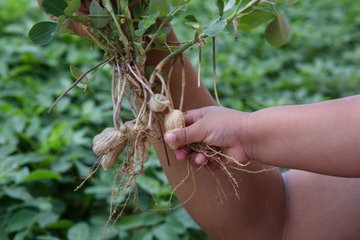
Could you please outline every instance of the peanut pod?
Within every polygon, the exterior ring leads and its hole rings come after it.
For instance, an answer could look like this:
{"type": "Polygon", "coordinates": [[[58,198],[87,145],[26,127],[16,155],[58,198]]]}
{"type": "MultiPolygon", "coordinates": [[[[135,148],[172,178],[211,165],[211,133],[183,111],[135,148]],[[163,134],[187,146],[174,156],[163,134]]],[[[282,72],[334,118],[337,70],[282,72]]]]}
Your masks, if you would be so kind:
{"type": "MultiPolygon", "coordinates": [[[[172,111],[166,114],[164,119],[164,123],[165,131],[167,132],[176,129],[180,129],[185,127],[185,119],[184,114],[182,111],[178,110],[172,110],[172,111]]],[[[169,145],[173,150],[177,149],[177,146],[170,144],[169,145]]]]}
{"type": "Polygon", "coordinates": [[[109,153],[113,150],[120,144],[123,142],[125,137],[123,133],[114,128],[105,128],[100,134],[96,135],[93,139],[93,150],[94,154],[98,156],[102,156],[109,153]]]}
{"type": "Polygon", "coordinates": [[[151,111],[156,112],[163,112],[163,111],[170,106],[170,102],[168,98],[165,96],[161,94],[156,94],[150,98],[149,103],[149,107],[151,111]]]}
{"type": "Polygon", "coordinates": [[[118,145],[115,149],[108,153],[102,156],[101,160],[101,164],[103,168],[105,171],[109,169],[109,168],[113,166],[119,157],[119,156],[126,146],[127,145],[127,141],[123,141],[120,145],[118,145]]]}

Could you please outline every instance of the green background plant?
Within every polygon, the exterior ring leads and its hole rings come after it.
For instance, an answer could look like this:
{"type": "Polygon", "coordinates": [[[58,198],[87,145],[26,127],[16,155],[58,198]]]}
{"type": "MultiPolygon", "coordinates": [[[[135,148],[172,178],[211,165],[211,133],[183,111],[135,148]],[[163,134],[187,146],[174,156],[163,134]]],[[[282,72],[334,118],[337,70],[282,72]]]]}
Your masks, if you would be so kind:
{"type": "MultiPolygon", "coordinates": [[[[62,99],[51,114],[45,113],[50,104],[73,80],[68,67],[73,64],[83,71],[92,66],[101,59],[101,53],[75,36],[66,36],[45,47],[35,47],[27,37],[28,31],[36,21],[48,19],[39,11],[35,1],[0,1],[0,235],[1,239],[100,239],[104,222],[107,217],[113,173],[101,171],[78,192],[72,191],[87,174],[90,166],[96,160],[91,151],[91,138],[104,127],[111,125],[112,118],[110,93],[109,68],[105,67],[93,78],[89,78],[90,83],[85,92],[83,88],[77,88],[62,99]]],[[[289,43],[280,49],[275,49],[263,40],[264,27],[254,30],[254,34],[239,33],[239,39],[235,41],[230,28],[219,35],[217,44],[218,88],[222,103],[226,106],[245,111],[252,111],[269,106],[315,102],[359,93],[360,73],[360,5],[355,1],[324,0],[320,1],[300,1],[284,10],[291,23],[293,34],[289,43]]],[[[108,239],[160,239],[207,239],[182,208],[172,212],[156,212],[148,210],[155,207],[153,195],[160,207],[164,207],[171,191],[156,157],[153,153],[145,175],[139,179],[140,191],[139,210],[134,213],[132,204],[127,208],[125,216],[108,233],[108,239]]],[[[193,0],[188,7],[190,12],[200,20],[205,20],[216,14],[216,5],[206,4],[198,0],[193,0]]],[[[212,92],[211,42],[204,46],[202,77],[212,92]]],[[[174,19],[173,23],[180,39],[185,40],[192,38],[191,31],[183,26],[183,21],[174,19]]],[[[187,52],[193,63],[197,64],[197,50],[187,52]]]]}

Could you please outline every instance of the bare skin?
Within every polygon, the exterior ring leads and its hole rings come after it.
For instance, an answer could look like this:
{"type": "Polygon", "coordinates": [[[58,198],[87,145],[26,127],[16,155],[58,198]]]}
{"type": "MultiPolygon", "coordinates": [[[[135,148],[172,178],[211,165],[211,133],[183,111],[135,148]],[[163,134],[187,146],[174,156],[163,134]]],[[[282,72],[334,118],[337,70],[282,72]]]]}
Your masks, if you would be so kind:
{"type": "MultiPolygon", "coordinates": [[[[177,189],[175,193],[190,214],[208,236],[213,239],[268,239],[269,235],[274,239],[281,239],[285,222],[285,190],[282,177],[277,169],[261,174],[250,174],[237,171],[231,172],[240,184],[237,190],[240,199],[238,199],[226,174],[220,169],[203,167],[199,171],[197,166],[190,165],[194,174],[195,190],[191,176],[177,189]]],[[[197,88],[197,75],[188,60],[185,59],[186,78],[185,99],[184,103],[185,111],[217,104],[204,86],[197,88]]],[[[171,166],[167,167],[166,156],[162,143],[155,146],[162,166],[172,186],[176,186],[188,175],[187,162],[176,161],[175,154],[171,149],[167,147],[169,155],[171,166]]],[[[181,78],[180,62],[174,69],[170,88],[173,100],[177,107],[180,100],[181,78]]],[[[148,57],[151,65],[161,60],[168,53],[160,52],[153,52],[148,57]]],[[[250,166],[250,170],[259,170],[267,167],[257,163],[250,166]]],[[[173,32],[169,37],[171,41],[177,41],[173,32]]]]}
{"type": "MultiPolygon", "coordinates": [[[[166,134],[165,138],[168,142],[179,146],[197,142],[203,142],[228,149],[226,153],[241,162],[253,160],[266,164],[281,167],[311,171],[317,173],[343,177],[360,177],[360,95],[341,99],[312,104],[280,107],[273,107],[249,114],[220,107],[210,107],[189,111],[185,118],[189,127],[166,134]]],[[[177,157],[181,160],[186,156],[183,150],[177,150],[177,157]]],[[[196,156],[197,163],[202,165],[204,157],[196,156]]]]}
{"type": "MultiPolygon", "coordinates": [[[[198,166],[191,164],[189,168],[193,170],[194,182],[191,173],[185,182],[176,190],[176,194],[187,210],[208,236],[212,239],[228,240],[241,239],[340,239],[359,239],[360,231],[357,221],[360,217],[360,179],[332,177],[292,169],[282,176],[278,169],[258,174],[252,174],[236,171],[232,173],[239,183],[237,190],[240,198],[237,198],[228,178],[221,169],[203,167],[198,171],[198,166]],[[225,196],[221,193],[221,189],[225,192],[225,196]],[[196,190],[192,182],[196,184],[196,190]]],[[[226,132],[226,139],[232,139],[226,143],[219,140],[223,133],[214,134],[210,131],[198,132],[209,143],[226,147],[226,153],[234,156],[240,161],[245,162],[249,160],[248,146],[255,142],[260,147],[258,161],[253,161],[247,169],[256,170],[268,168],[260,162],[265,162],[272,149],[267,143],[254,135],[254,139],[245,137],[241,133],[247,136],[243,126],[247,125],[250,114],[221,109],[221,111],[232,111],[230,115],[239,115],[238,124],[220,129],[226,132]],[[239,129],[234,136],[229,130],[239,129]],[[244,139],[251,139],[251,144],[244,139]]],[[[205,87],[197,88],[197,75],[189,62],[185,57],[186,82],[185,100],[184,104],[185,110],[195,109],[215,105],[215,102],[205,87]]],[[[156,147],[160,162],[173,187],[180,183],[188,173],[187,161],[176,161],[175,154],[168,148],[171,166],[167,166],[166,156],[163,145],[159,143],[156,147]]],[[[171,92],[175,103],[179,103],[181,80],[180,65],[177,63],[171,82],[171,92]]],[[[157,63],[166,56],[167,52],[152,51],[148,56],[148,64],[153,65],[157,63]]],[[[71,29],[82,36],[81,28],[75,25],[71,25],[71,29]]],[[[269,159],[269,163],[279,165],[274,156],[269,159]]],[[[260,121],[264,115],[260,114],[250,122],[260,121]]],[[[168,40],[176,41],[175,34],[171,33],[168,40]]],[[[216,121],[220,124],[227,120],[218,117],[216,121]]],[[[184,157],[185,153],[179,149],[177,156],[184,157]]],[[[194,124],[194,120],[188,118],[188,125],[194,124]]],[[[314,159],[305,166],[312,167],[311,162],[318,161],[314,159]]],[[[348,172],[340,172],[333,175],[343,175],[348,172]]],[[[201,164],[204,158],[200,157],[197,162],[201,164]]],[[[310,170],[301,165],[297,168],[310,170]]],[[[294,161],[294,169],[299,160],[294,161]]],[[[205,124],[216,124],[209,121],[205,124]]],[[[254,156],[258,156],[256,150],[254,156]]],[[[192,134],[196,139],[196,134],[192,134]]],[[[313,170],[319,172],[317,168],[313,170]]],[[[277,119],[275,114],[274,121],[277,119]]]]}

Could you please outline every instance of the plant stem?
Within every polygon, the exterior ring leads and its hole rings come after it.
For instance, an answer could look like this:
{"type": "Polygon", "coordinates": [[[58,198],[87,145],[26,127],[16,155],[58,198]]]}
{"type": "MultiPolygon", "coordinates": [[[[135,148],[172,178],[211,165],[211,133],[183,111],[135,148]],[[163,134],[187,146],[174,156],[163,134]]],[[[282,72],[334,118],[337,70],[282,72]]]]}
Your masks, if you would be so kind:
{"type": "Polygon", "coordinates": [[[273,2],[265,0],[261,0],[260,4],[262,4],[269,5],[272,9],[275,14],[278,15],[278,13],[275,7],[275,4],[273,2]]]}
{"type": "MultiPolygon", "coordinates": [[[[172,58],[183,52],[189,48],[190,48],[199,42],[200,37],[201,38],[203,39],[209,37],[206,35],[200,35],[202,36],[196,38],[189,42],[183,45],[176,50],[172,52],[168,55],[157,65],[155,69],[151,75],[149,80],[150,84],[153,84],[155,80],[156,74],[156,73],[161,71],[165,64],[172,58]]],[[[249,10],[259,4],[261,0],[252,0],[252,1],[248,3],[248,4],[238,11],[237,12],[235,11],[233,15],[229,16],[226,20],[228,24],[232,22],[232,20],[239,16],[240,14],[245,12],[249,10]]],[[[146,47],[149,48],[150,44],[146,47]]]]}
{"type": "Polygon", "coordinates": [[[117,11],[119,15],[121,11],[120,5],[121,7],[121,0],[117,0],[117,11]]]}
{"type": "Polygon", "coordinates": [[[136,40],[135,30],[134,27],[130,10],[128,7],[128,0],[120,0],[120,9],[124,14],[126,19],[126,23],[130,31],[130,34],[133,41],[137,41],[136,40]]]}
{"type": "MultiPolygon", "coordinates": [[[[101,36],[103,38],[106,40],[108,44],[112,47],[115,52],[116,50],[116,48],[113,44],[104,33],[103,34],[101,30],[98,30],[98,32],[101,36]]],[[[117,53],[119,53],[118,51],[117,53]]],[[[121,53],[120,54],[121,56],[121,53]]]]}
{"type": "Polygon", "coordinates": [[[202,55],[202,46],[200,42],[199,47],[199,54],[198,58],[199,56],[198,67],[198,87],[200,87],[201,83],[201,71],[202,55]]]}
{"type": "Polygon", "coordinates": [[[161,30],[164,26],[175,13],[176,15],[176,13],[179,9],[179,7],[176,7],[173,11],[169,13],[161,23],[159,27],[154,34],[150,41],[145,50],[145,54],[146,53],[150,50],[151,46],[152,45],[154,41],[160,33],[161,30]]]}
{"type": "Polygon", "coordinates": [[[129,57],[131,56],[129,47],[129,43],[128,40],[123,32],[116,16],[113,9],[112,4],[110,1],[111,0],[103,0],[104,5],[106,9],[110,12],[111,17],[112,17],[119,35],[120,40],[123,42],[125,50],[127,57],[129,57]]]}
{"type": "Polygon", "coordinates": [[[82,26],[82,28],[91,39],[92,40],[102,49],[106,52],[107,51],[108,51],[110,50],[106,48],[108,47],[105,47],[91,32],[86,28],[88,27],[84,25],[80,25],[82,26]]]}
{"type": "Polygon", "coordinates": [[[217,102],[219,106],[222,106],[219,99],[218,94],[216,80],[217,80],[216,63],[216,38],[214,37],[212,37],[212,41],[213,45],[212,44],[212,49],[213,57],[212,55],[213,65],[213,81],[215,97],[217,102]]]}
{"type": "Polygon", "coordinates": [[[232,15],[227,18],[227,22],[228,24],[232,22],[233,19],[237,18],[243,13],[251,9],[259,4],[261,0],[253,0],[249,2],[249,3],[239,10],[236,9],[236,10],[232,15]]]}
{"type": "Polygon", "coordinates": [[[164,58],[156,67],[152,74],[151,74],[149,82],[151,83],[152,85],[155,80],[156,73],[161,71],[165,64],[172,58],[183,52],[194,45],[198,42],[198,39],[195,39],[183,45],[176,50],[171,53],[164,58]]]}
{"type": "Polygon", "coordinates": [[[167,16],[161,23],[157,30],[156,31],[153,35],[153,36],[150,41],[145,50],[145,54],[146,53],[150,50],[152,44],[159,34],[161,30],[168,21],[170,17],[171,16],[167,16]]]}
{"type": "Polygon", "coordinates": [[[154,94],[150,87],[145,83],[144,82],[141,78],[141,77],[136,74],[130,65],[131,64],[127,64],[128,69],[143,87],[152,95],[154,95],[154,94]]]}
{"type": "Polygon", "coordinates": [[[185,68],[184,63],[182,55],[180,58],[181,62],[181,78],[182,82],[181,87],[181,94],[179,108],[180,111],[183,111],[184,98],[185,92],[185,87],[186,83],[185,78],[186,77],[185,74],[185,68]]]}

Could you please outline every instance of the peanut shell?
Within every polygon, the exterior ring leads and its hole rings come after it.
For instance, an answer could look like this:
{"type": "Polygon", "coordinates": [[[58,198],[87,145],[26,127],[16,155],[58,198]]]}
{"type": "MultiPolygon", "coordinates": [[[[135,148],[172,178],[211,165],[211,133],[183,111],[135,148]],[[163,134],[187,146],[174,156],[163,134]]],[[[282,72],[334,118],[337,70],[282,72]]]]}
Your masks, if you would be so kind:
{"type": "MultiPolygon", "coordinates": [[[[166,133],[167,132],[176,129],[180,129],[185,127],[185,118],[183,112],[182,112],[179,110],[174,110],[165,115],[164,124],[166,133]]],[[[171,144],[167,144],[174,150],[177,149],[177,146],[171,144]]]]}
{"type": "Polygon", "coordinates": [[[114,165],[117,160],[118,160],[119,156],[126,146],[128,142],[124,141],[113,150],[110,152],[102,156],[101,160],[101,164],[103,168],[105,171],[107,170],[114,165]]]}
{"type": "Polygon", "coordinates": [[[165,96],[161,94],[156,94],[150,98],[149,103],[149,107],[151,111],[156,112],[163,112],[163,111],[170,106],[170,102],[168,98],[165,96]]]}
{"type": "Polygon", "coordinates": [[[121,132],[114,128],[106,128],[99,134],[94,137],[93,142],[93,151],[95,155],[100,156],[104,155],[112,151],[113,150],[120,144],[124,141],[124,134],[121,132]]]}

